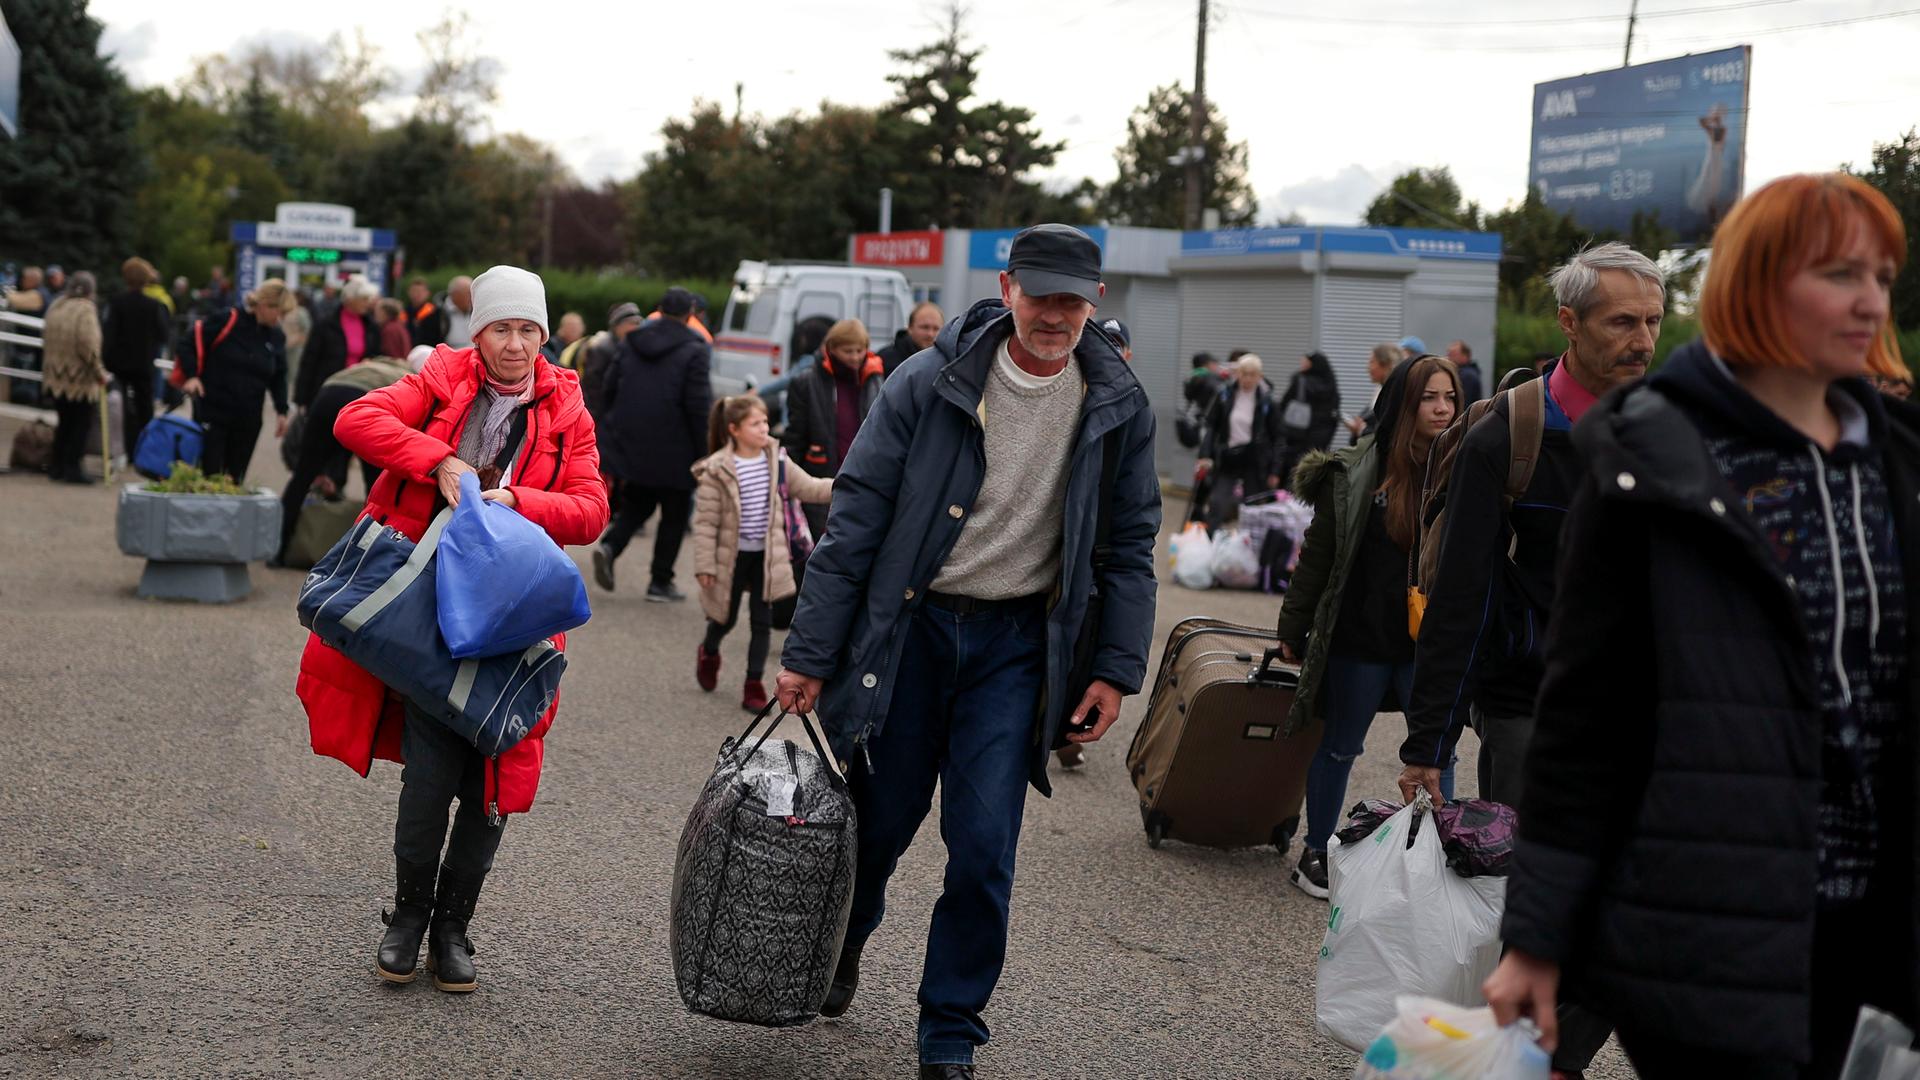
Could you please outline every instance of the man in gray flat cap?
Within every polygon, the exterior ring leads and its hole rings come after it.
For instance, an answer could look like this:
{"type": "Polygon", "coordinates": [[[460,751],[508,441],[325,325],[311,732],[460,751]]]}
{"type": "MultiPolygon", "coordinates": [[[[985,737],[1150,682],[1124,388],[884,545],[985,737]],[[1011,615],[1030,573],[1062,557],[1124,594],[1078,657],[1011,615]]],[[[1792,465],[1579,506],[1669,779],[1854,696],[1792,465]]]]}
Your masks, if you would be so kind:
{"type": "Polygon", "coordinates": [[[857,879],[845,945],[822,1015],[840,1016],[854,998],[862,950],[883,916],[886,882],[917,831],[939,785],[948,860],[942,893],[934,909],[919,994],[918,1048],[921,1078],[972,1077],[974,1049],[989,1040],[983,1012],[1003,967],[1017,843],[1028,783],[1050,795],[1046,764],[1054,747],[1097,741],[1144,678],[1156,600],[1152,553],[1161,517],[1153,455],[1154,420],[1144,392],[1106,333],[1083,333],[1103,293],[1100,249],[1086,234],[1064,225],[1040,225],[1015,237],[998,299],[979,302],[891,375],[835,480],[829,530],[811,558],[776,687],[782,706],[801,712],[817,704],[836,754],[848,763],[859,827],[857,879]]]}

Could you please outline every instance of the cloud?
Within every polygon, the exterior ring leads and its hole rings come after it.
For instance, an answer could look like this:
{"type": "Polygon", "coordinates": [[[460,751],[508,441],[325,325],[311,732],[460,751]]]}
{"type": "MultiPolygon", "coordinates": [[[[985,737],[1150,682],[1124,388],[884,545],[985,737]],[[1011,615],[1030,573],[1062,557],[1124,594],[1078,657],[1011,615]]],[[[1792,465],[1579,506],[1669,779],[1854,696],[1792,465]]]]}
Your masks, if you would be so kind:
{"type": "Polygon", "coordinates": [[[1309,224],[1337,225],[1358,223],[1364,215],[1366,207],[1387,185],[1390,179],[1410,167],[1401,163],[1390,163],[1372,166],[1353,163],[1330,175],[1320,176],[1280,188],[1278,192],[1262,201],[1263,208],[1274,220],[1295,212],[1309,224]]]}
{"type": "Polygon", "coordinates": [[[107,26],[102,35],[98,52],[103,56],[113,58],[120,67],[130,71],[140,66],[154,56],[158,24],[151,19],[132,26],[107,26]]]}

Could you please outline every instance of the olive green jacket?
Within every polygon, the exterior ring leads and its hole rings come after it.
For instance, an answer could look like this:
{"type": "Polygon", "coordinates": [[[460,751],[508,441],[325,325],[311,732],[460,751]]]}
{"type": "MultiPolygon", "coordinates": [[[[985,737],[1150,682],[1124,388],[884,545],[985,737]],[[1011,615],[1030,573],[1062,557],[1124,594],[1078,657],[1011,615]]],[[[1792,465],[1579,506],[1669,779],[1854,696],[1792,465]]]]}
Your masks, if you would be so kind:
{"type": "Polygon", "coordinates": [[[1324,715],[1319,693],[1341,599],[1362,539],[1377,468],[1376,437],[1370,434],[1338,453],[1314,452],[1303,458],[1293,473],[1292,492],[1315,510],[1279,616],[1278,637],[1301,658],[1300,682],[1287,724],[1289,734],[1324,715]]]}

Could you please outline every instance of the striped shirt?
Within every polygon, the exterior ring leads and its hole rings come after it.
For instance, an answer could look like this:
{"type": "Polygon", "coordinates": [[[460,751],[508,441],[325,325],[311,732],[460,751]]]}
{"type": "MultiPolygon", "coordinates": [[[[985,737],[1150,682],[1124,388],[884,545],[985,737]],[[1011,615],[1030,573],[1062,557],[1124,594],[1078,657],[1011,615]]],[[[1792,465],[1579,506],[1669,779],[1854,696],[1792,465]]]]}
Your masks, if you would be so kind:
{"type": "Polygon", "coordinates": [[[770,486],[771,480],[767,458],[763,455],[746,458],[735,456],[734,463],[741,509],[740,522],[739,550],[745,552],[765,551],[769,524],[770,486]]]}

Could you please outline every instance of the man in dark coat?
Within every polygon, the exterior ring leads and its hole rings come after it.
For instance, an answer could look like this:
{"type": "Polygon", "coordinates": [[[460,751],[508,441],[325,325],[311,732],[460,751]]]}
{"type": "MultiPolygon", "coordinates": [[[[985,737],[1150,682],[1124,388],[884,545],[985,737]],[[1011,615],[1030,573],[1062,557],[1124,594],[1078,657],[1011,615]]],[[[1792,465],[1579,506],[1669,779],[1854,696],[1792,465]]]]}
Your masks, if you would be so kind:
{"type": "Polygon", "coordinates": [[[1161,519],[1152,412],[1143,389],[1104,333],[1084,332],[1102,291],[1099,247],[1076,228],[1043,224],[1014,238],[999,300],[981,301],[890,378],[834,484],[831,530],[811,557],[776,688],[783,707],[804,712],[817,702],[834,752],[848,763],[859,828],[858,865],[850,926],[822,1015],[843,1014],[857,987],[861,950],[881,919],[886,881],[928,811],[937,781],[943,795],[942,835],[949,851],[943,894],[935,906],[920,990],[920,1077],[971,1078],[973,1052],[989,1038],[982,1014],[1004,966],[1016,849],[1028,783],[1050,794],[1046,768],[1053,746],[1095,741],[1110,727],[1123,695],[1137,692],[1145,674],[1155,603],[1153,547],[1161,519]],[[1111,517],[1106,552],[1096,567],[1093,538],[1103,502],[1111,517]],[[1083,647],[1083,686],[1070,682],[1083,647]],[[1112,483],[1101,480],[1109,454],[1114,462],[1112,483]]]}
{"type": "Polygon", "coordinates": [[[941,309],[930,301],[923,301],[912,309],[906,328],[896,333],[895,340],[877,353],[883,362],[885,374],[890,375],[909,357],[932,346],[945,321],[941,309]]]}
{"type": "Polygon", "coordinates": [[[1459,407],[1462,412],[1471,404],[1486,397],[1484,376],[1482,370],[1474,360],[1470,346],[1462,340],[1456,340],[1449,346],[1447,357],[1455,363],[1460,375],[1461,395],[1459,407]]]}
{"type": "Polygon", "coordinates": [[[602,469],[616,482],[618,511],[593,554],[596,582],[609,592],[615,588],[614,563],[657,506],[662,517],[655,539],[647,601],[678,602],[686,597],[674,587],[674,565],[690,519],[695,482],[690,467],[707,454],[707,426],[712,397],[710,381],[711,345],[690,326],[694,306],[691,292],[674,286],[662,298],[659,317],[630,332],[603,380],[598,417],[602,469]]]}
{"type": "MultiPolygon", "coordinates": [[[[1518,807],[1524,763],[1531,743],[1548,629],[1555,620],[1556,576],[1564,525],[1582,469],[1571,432],[1604,393],[1640,378],[1655,349],[1664,312],[1664,275],[1651,260],[1620,243],[1589,247],[1552,275],[1568,350],[1545,377],[1544,426],[1538,447],[1515,447],[1510,426],[1511,395],[1500,398],[1460,441],[1446,493],[1447,516],[1440,557],[1422,621],[1402,759],[1401,793],[1410,801],[1419,787],[1437,795],[1441,770],[1452,762],[1461,731],[1470,724],[1479,735],[1479,797],[1518,807]],[[1533,453],[1536,462],[1529,486],[1509,507],[1506,488],[1513,453],[1533,453]]],[[[1587,1012],[1562,1009],[1554,1066],[1565,1073],[1583,1070],[1609,1035],[1610,1025],[1587,1012]]]]}
{"type": "Polygon", "coordinates": [[[582,395],[590,414],[599,421],[605,379],[613,364],[627,335],[640,327],[642,320],[638,305],[631,301],[614,304],[609,310],[606,330],[596,334],[583,347],[578,369],[582,395]]]}

